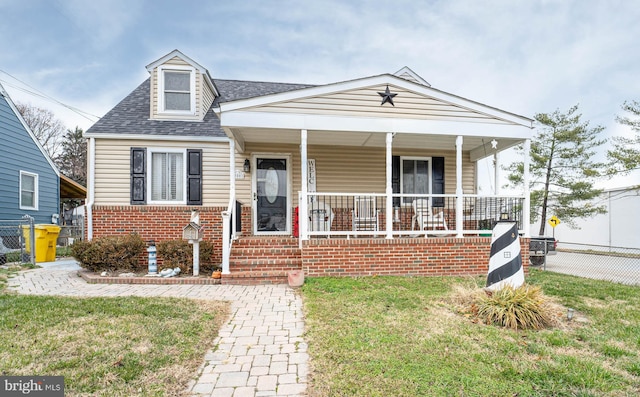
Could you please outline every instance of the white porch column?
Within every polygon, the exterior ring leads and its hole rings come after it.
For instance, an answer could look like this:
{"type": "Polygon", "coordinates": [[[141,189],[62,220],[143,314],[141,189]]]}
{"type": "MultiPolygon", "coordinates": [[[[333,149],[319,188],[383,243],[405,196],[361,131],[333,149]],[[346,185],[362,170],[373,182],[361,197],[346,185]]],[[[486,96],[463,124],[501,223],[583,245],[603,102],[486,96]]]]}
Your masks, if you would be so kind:
{"type": "Polygon", "coordinates": [[[232,208],[230,208],[232,216],[231,219],[231,235],[232,239],[236,237],[237,232],[236,227],[236,220],[240,215],[235,212],[236,191],[235,172],[236,172],[235,165],[236,161],[235,154],[235,140],[231,138],[230,142],[230,146],[229,150],[230,162],[229,166],[230,170],[229,174],[230,182],[229,186],[230,188],[230,203],[232,203],[232,208]]]}
{"type": "Polygon", "coordinates": [[[463,238],[463,232],[464,227],[463,216],[463,210],[464,202],[463,198],[462,177],[462,154],[463,136],[457,136],[456,141],[456,227],[457,233],[456,237],[463,238]]]}
{"type": "Polygon", "coordinates": [[[301,132],[301,143],[300,147],[301,155],[301,193],[299,205],[299,242],[302,247],[302,240],[308,240],[308,195],[308,168],[307,141],[308,131],[304,128],[301,132]]]}
{"type": "Polygon", "coordinates": [[[494,154],[493,158],[494,164],[494,194],[499,196],[500,192],[500,152],[496,151],[494,154]]]}
{"type": "Polygon", "coordinates": [[[530,174],[529,170],[530,166],[530,160],[531,140],[527,138],[524,143],[524,168],[523,172],[524,194],[523,219],[524,237],[530,237],[530,174]]]}
{"type": "Polygon", "coordinates": [[[393,133],[387,133],[386,136],[386,194],[385,221],[386,239],[393,239],[393,200],[392,177],[392,151],[393,133]]]}
{"type": "Polygon", "coordinates": [[[222,212],[222,220],[223,224],[222,231],[222,274],[230,274],[230,269],[229,269],[231,245],[232,240],[231,233],[235,234],[234,210],[235,206],[235,141],[230,138],[229,143],[229,206],[226,210],[222,212]],[[233,226],[229,224],[233,222],[233,226]]]}

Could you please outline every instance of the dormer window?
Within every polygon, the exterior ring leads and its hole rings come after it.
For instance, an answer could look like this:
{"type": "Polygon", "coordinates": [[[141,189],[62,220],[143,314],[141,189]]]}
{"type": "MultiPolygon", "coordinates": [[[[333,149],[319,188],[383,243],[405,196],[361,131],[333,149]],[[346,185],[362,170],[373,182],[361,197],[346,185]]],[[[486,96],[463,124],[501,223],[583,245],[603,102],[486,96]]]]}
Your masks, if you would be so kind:
{"type": "Polygon", "coordinates": [[[159,112],[163,113],[178,114],[186,114],[191,115],[195,114],[195,71],[192,67],[172,66],[162,66],[158,68],[159,82],[159,90],[158,104],[159,112]]]}

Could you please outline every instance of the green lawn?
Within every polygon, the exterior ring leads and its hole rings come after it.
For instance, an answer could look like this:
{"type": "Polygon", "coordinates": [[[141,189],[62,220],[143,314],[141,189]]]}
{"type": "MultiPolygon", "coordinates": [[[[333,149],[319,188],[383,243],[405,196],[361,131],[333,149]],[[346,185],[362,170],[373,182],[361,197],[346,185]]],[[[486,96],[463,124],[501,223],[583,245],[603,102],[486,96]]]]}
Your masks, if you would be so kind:
{"type": "Polygon", "coordinates": [[[229,306],[223,302],[198,301],[189,299],[124,297],[118,298],[76,298],[18,295],[2,291],[4,278],[11,277],[11,271],[2,269],[0,275],[0,375],[56,375],[65,377],[65,396],[175,396],[185,392],[188,381],[193,378],[207,350],[211,348],[220,326],[227,316],[229,306]]]}
{"type": "Polygon", "coordinates": [[[444,278],[399,278],[389,277],[308,279],[302,290],[312,371],[309,396],[635,396],[640,394],[640,288],[584,279],[533,270],[527,281],[540,287],[558,303],[575,309],[578,321],[566,322],[562,308],[559,327],[538,331],[512,331],[477,323],[455,297],[454,284],[481,284],[484,280],[444,278]]]}

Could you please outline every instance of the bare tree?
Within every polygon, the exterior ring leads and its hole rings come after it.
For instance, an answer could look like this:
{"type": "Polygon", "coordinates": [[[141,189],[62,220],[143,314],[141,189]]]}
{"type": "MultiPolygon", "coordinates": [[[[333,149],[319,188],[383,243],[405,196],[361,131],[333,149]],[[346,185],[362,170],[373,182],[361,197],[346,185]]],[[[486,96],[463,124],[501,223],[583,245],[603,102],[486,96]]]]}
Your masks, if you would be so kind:
{"type": "Polygon", "coordinates": [[[51,159],[56,159],[59,154],[62,144],[62,137],[65,131],[65,127],[61,120],[57,119],[51,111],[29,104],[19,103],[15,105],[25,121],[51,159]]]}

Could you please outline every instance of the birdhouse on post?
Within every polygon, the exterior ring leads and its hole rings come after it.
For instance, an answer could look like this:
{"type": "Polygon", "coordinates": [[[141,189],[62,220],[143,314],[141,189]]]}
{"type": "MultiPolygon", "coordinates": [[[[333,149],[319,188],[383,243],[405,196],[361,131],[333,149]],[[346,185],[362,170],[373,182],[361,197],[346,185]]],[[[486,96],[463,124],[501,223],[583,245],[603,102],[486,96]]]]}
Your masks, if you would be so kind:
{"type": "Polygon", "coordinates": [[[203,227],[193,222],[191,222],[184,227],[183,228],[183,239],[188,240],[191,245],[196,241],[201,241],[203,237],[203,227]]]}
{"type": "Polygon", "coordinates": [[[191,215],[191,219],[190,223],[183,227],[183,239],[188,240],[189,244],[193,244],[193,275],[198,277],[199,273],[199,243],[203,238],[204,227],[199,224],[199,215],[198,211],[193,211],[191,215]]]}

